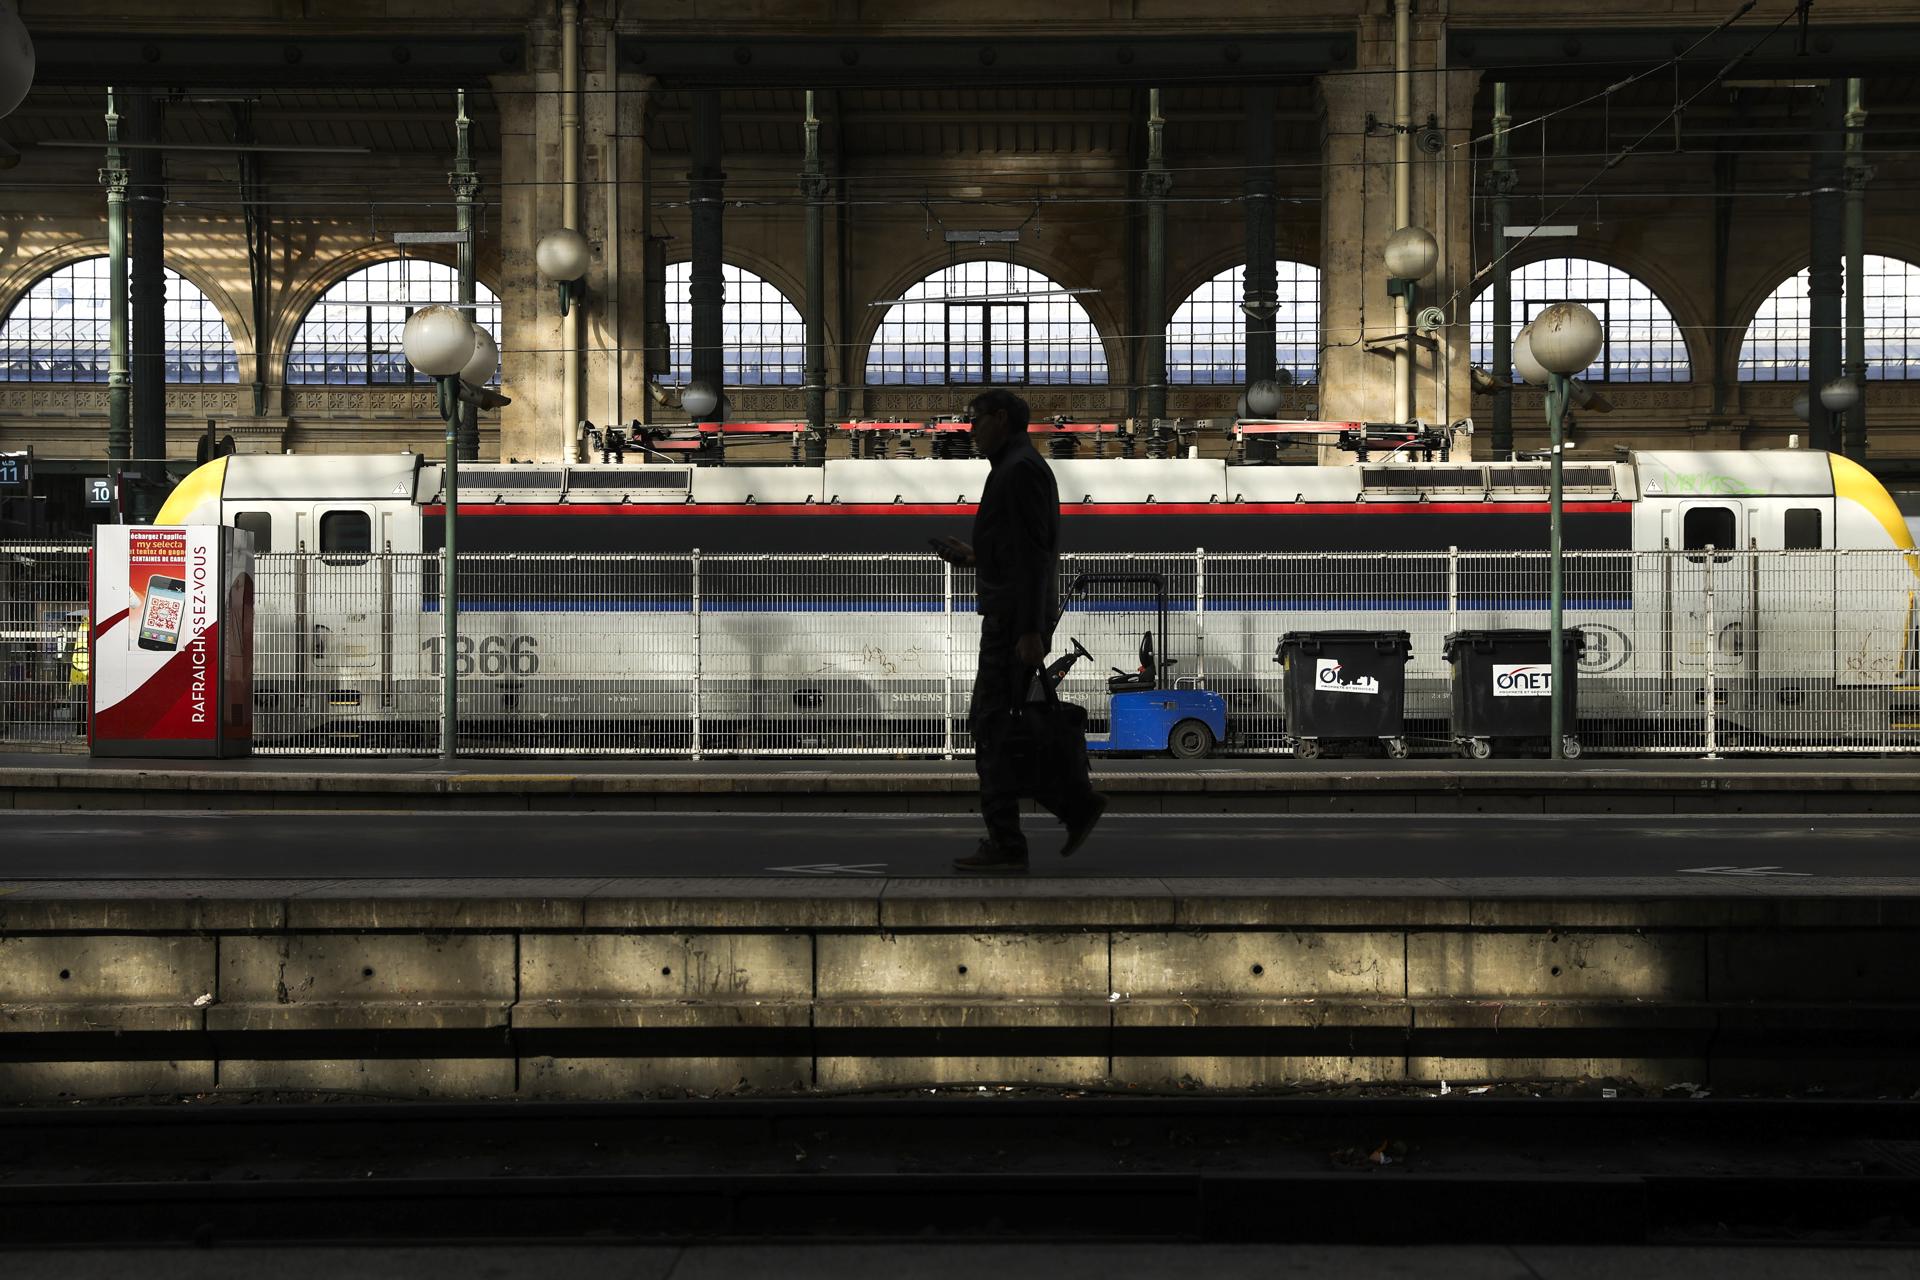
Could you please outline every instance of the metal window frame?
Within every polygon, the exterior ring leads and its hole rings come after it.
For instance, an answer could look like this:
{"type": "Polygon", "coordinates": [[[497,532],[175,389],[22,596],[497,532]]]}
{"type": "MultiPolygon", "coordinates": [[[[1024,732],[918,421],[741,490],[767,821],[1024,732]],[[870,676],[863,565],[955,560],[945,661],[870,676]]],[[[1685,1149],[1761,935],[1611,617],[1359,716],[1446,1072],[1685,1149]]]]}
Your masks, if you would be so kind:
{"type": "MultiPolygon", "coordinates": [[[[373,327],[375,310],[400,308],[402,324],[421,306],[442,304],[458,306],[458,272],[447,264],[426,258],[394,257],[366,265],[334,281],[309,306],[295,329],[281,369],[286,385],[298,387],[413,387],[427,383],[402,359],[403,378],[391,381],[373,381],[373,327]],[[398,268],[402,277],[380,281],[409,291],[418,288],[431,294],[401,302],[376,302],[367,297],[335,296],[359,283],[362,293],[379,273],[398,268]],[[325,332],[328,322],[359,323],[364,331],[357,341],[349,334],[344,345],[331,342],[325,332]],[[343,365],[344,378],[333,382],[330,356],[338,351],[358,362],[343,365]],[[310,376],[296,376],[296,359],[320,357],[310,376]],[[423,267],[427,278],[415,282],[406,272],[423,267]]],[[[499,297],[477,280],[474,316],[500,343],[504,333],[504,307],[499,297]]],[[[499,370],[489,385],[499,385],[499,370]]]]}
{"type": "MultiPolygon", "coordinates": [[[[0,381],[62,385],[103,385],[108,382],[109,320],[103,315],[93,319],[57,321],[53,315],[37,316],[32,313],[41,289],[60,279],[87,284],[85,290],[69,288],[69,303],[102,306],[108,304],[107,255],[98,254],[73,260],[42,274],[20,293],[0,321],[0,381]],[[37,321],[67,329],[69,364],[64,376],[56,376],[52,358],[58,349],[51,333],[45,348],[37,348],[30,329],[37,321]],[[17,318],[27,329],[25,348],[16,348],[9,331],[17,318]],[[76,341],[83,328],[88,333],[86,376],[78,376],[83,366],[76,341]],[[23,350],[25,377],[12,376],[15,355],[23,350]],[[47,376],[37,376],[36,358],[44,354],[48,359],[47,376]]],[[[166,386],[213,386],[239,384],[237,345],[224,317],[203,290],[172,267],[162,265],[167,294],[162,324],[165,331],[202,333],[209,321],[218,321],[225,346],[196,339],[186,345],[168,340],[162,352],[166,386]],[[220,377],[205,376],[209,366],[218,365],[220,377]],[[181,377],[176,373],[192,368],[199,376],[181,377]]]]}
{"type": "MultiPolygon", "coordinates": [[[[728,323],[741,330],[750,325],[763,332],[768,327],[795,331],[795,339],[776,343],[742,341],[722,349],[723,387],[736,388],[802,387],[805,382],[806,347],[804,319],[796,303],[776,283],[736,263],[722,263],[725,294],[722,311],[723,330],[728,323]],[[769,365],[768,350],[778,353],[771,365],[777,377],[747,382],[748,352],[754,353],[754,366],[764,371],[769,365]]],[[[665,285],[667,291],[668,357],[666,367],[653,374],[653,381],[667,385],[684,385],[691,377],[691,305],[684,297],[687,280],[681,277],[677,286],[683,294],[676,296],[676,272],[690,273],[689,261],[668,264],[665,285]]]]}
{"type": "MultiPolygon", "coordinates": [[[[1781,281],[1761,302],[1744,331],[1736,357],[1735,379],[1743,383],[1805,383],[1810,376],[1810,322],[1806,284],[1810,269],[1804,267],[1781,281]],[[1749,350],[1757,340],[1771,342],[1777,347],[1784,340],[1794,343],[1789,355],[1749,356],[1749,350]],[[1783,303],[1791,305],[1791,313],[1781,314],[1783,303]]],[[[1866,379],[1875,382],[1913,381],[1904,371],[1920,362],[1920,263],[1889,254],[1866,254],[1866,290],[1868,306],[1896,297],[1900,300],[1897,316],[1868,317],[1869,335],[1877,328],[1896,331],[1878,340],[1883,348],[1880,358],[1868,358],[1866,379]],[[1897,345],[1898,355],[1890,359],[1884,348],[1897,345]],[[1886,289],[1887,282],[1898,280],[1898,290],[1886,289]]]]}
{"type": "Polygon", "coordinates": [[[1029,304],[1022,302],[945,302],[942,320],[943,374],[945,386],[1031,385],[1032,373],[1029,304]],[[979,312],[980,337],[980,379],[955,378],[952,335],[955,310],[979,312]],[[997,375],[1003,372],[1004,361],[996,361],[995,352],[1008,344],[995,342],[997,327],[994,312],[1003,309],[1019,311],[1021,366],[1027,376],[1017,382],[997,375]]]}
{"type": "MultiPolygon", "coordinates": [[[[1166,321],[1166,380],[1169,386],[1216,387],[1244,385],[1246,378],[1245,340],[1246,318],[1240,307],[1246,263],[1240,263],[1200,283],[1176,306],[1166,321]],[[1235,320],[1232,331],[1240,357],[1216,376],[1216,366],[1208,365],[1206,378],[1193,377],[1195,343],[1190,331],[1186,338],[1176,337],[1173,327],[1182,310],[1191,305],[1230,307],[1235,320]]],[[[1316,265],[1296,259],[1276,258],[1276,289],[1293,291],[1279,294],[1281,304],[1300,306],[1308,300],[1302,296],[1310,283],[1314,318],[1310,340],[1303,340],[1299,326],[1287,331],[1276,330],[1277,365],[1287,370],[1298,386],[1319,383],[1324,274],[1316,265]],[[1298,353],[1304,349],[1313,352],[1311,363],[1286,358],[1288,353],[1298,353]]],[[[1190,329],[1198,328],[1194,321],[1186,321],[1190,329]]]]}
{"type": "MultiPolygon", "coordinates": [[[[1682,354],[1676,358],[1659,358],[1649,350],[1648,377],[1624,377],[1621,384],[1674,385],[1696,380],[1696,373],[1677,318],[1650,284],[1627,270],[1598,258],[1566,256],[1531,261],[1515,271],[1515,330],[1530,320],[1543,307],[1562,300],[1578,301],[1594,310],[1603,327],[1603,349],[1596,362],[1602,372],[1588,381],[1615,382],[1615,365],[1613,348],[1616,339],[1612,309],[1614,304],[1646,303],[1664,312],[1682,354]],[[1558,273],[1546,282],[1546,297],[1528,297],[1524,291],[1535,287],[1532,281],[1521,282],[1520,273],[1535,267],[1559,267],[1558,273]],[[1615,297],[1608,286],[1613,277],[1615,272],[1629,290],[1638,290],[1630,296],[1615,297]],[[1568,263],[1591,264],[1602,272],[1584,269],[1578,273],[1564,269],[1568,263]]],[[[1469,307],[1469,359],[1483,364],[1491,359],[1491,284],[1477,295],[1469,307]]],[[[1636,322],[1630,315],[1618,323],[1628,326],[1636,322]]],[[[1621,336],[1631,346],[1630,336],[1621,336]]]]}

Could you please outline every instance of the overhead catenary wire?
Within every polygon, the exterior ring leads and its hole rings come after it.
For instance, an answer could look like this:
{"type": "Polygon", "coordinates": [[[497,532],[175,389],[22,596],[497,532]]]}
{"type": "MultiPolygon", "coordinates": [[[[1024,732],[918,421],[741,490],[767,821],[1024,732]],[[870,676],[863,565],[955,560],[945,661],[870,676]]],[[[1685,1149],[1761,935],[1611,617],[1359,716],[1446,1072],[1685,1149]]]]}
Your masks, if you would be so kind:
{"type": "MultiPolygon", "coordinates": [[[[1576,190],[1539,216],[1535,225],[1547,224],[1575,200],[1579,199],[1603,176],[1631,156],[1638,145],[1654,135],[1702,94],[1720,82],[1763,43],[1794,18],[1795,13],[1788,13],[1770,30],[1726,62],[1708,83],[1677,103],[1638,140],[1614,154],[1576,190]]],[[[1514,238],[1502,253],[1474,272],[1465,285],[1455,289],[1443,304],[1443,308],[1452,308],[1471,285],[1489,273],[1535,237],[1532,231],[1514,238]]],[[[1741,9],[1743,14],[1753,6],[1750,2],[1741,9]]],[[[1799,0],[1803,6],[1811,0],[1799,0]]]]}

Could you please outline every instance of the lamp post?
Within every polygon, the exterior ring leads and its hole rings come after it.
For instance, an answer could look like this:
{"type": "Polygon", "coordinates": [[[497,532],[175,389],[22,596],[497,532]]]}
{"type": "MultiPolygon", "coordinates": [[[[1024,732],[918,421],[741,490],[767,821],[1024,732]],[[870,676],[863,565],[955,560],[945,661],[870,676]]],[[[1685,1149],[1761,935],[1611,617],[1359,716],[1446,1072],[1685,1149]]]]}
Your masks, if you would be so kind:
{"type": "Polygon", "coordinates": [[[1550,757],[1558,761],[1563,758],[1564,711],[1563,650],[1564,568],[1563,531],[1563,428],[1572,375],[1584,370],[1601,353],[1605,332],[1591,311],[1578,303],[1560,302],[1543,309],[1515,340],[1515,366],[1529,383],[1545,376],[1550,434],[1550,653],[1551,675],[1550,716],[1550,757]]]}
{"type": "MultiPolygon", "coordinates": [[[[445,424],[445,453],[443,483],[444,521],[441,584],[441,610],[443,617],[442,757],[450,759],[456,755],[457,723],[457,587],[456,554],[458,441],[457,430],[462,408],[457,387],[462,375],[475,360],[477,326],[457,307],[438,304],[419,309],[407,320],[403,333],[403,351],[412,368],[436,381],[437,408],[445,424]]],[[[490,358],[481,382],[490,377],[498,352],[489,336],[485,345],[490,358]]]]}
{"type": "Polygon", "coordinates": [[[1859,385],[1850,377],[1843,376],[1832,380],[1820,388],[1819,397],[1821,403],[1834,417],[1834,425],[1831,433],[1834,444],[1834,452],[1848,454],[1846,432],[1847,414],[1859,404],[1861,397],[1859,385]]]}
{"type": "Polygon", "coordinates": [[[1423,228],[1403,224],[1388,237],[1381,254],[1389,276],[1387,287],[1388,296],[1398,298],[1399,343],[1394,347],[1395,369],[1395,419],[1402,424],[1417,418],[1417,397],[1414,390],[1416,363],[1414,354],[1417,283],[1432,272],[1438,257],[1438,246],[1432,234],[1423,228]]]}

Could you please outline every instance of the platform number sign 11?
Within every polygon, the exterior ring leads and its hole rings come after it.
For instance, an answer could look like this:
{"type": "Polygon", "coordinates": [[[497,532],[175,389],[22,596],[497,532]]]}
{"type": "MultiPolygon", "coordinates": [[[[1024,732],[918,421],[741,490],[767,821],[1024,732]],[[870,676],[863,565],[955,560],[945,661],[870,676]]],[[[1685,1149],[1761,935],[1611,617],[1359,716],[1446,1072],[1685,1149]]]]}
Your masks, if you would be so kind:
{"type": "Polygon", "coordinates": [[[24,452],[0,452],[0,489],[16,489],[26,487],[29,481],[30,470],[29,455],[24,452]]]}

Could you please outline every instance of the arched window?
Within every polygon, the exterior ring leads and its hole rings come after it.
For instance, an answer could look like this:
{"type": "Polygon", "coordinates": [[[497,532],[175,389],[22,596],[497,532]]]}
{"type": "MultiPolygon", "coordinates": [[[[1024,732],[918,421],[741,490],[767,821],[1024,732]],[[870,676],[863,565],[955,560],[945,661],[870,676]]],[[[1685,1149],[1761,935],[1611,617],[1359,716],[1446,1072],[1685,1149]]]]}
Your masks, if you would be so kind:
{"type": "MultiPolygon", "coordinates": [[[[1669,309],[1645,283],[1615,267],[1587,258],[1556,258],[1528,264],[1511,273],[1512,321],[1515,334],[1542,309],[1558,301],[1582,302],[1601,321],[1605,335],[1602,351],[1582,378],[1587,381],[1638,382],[1682,382],[1692,377],[1685,340],[1669,309]]],[[[1489,288],[1472,301],[1470,316],[1473,362],[1486,369],[1491,360],[1493,298],[1489,288]]]]}
{"type": "MultiPolygon", "coordinates": [[[[1246,382],[1246,315],[1241,308],[1246,272],[1243,264],[1219,274],[1197,288],[1175,311],[1167,327],[1166,380],[1173,385],[1236,385],[1246,382]]],[[[1294,384],[1311,382],[1317,379],[1320,312],[1320,271],[1304,262],[1277,260],[1276,364],[1294,384]]]]}
{"type": "MultiPolygon", "coordinates": [[[[1868,380],[1920,379],[1920,266],[1897,258],[1868,254],[1864,259],[1865,342],[1868,380]]],[[[1759,308],[1743,339],[1738,365],[1738,377],[1744,381],[1806,381],[1809,377],[1809,270],[1804,269],[1775,289],[1759,308]]]]}
{"type": "Polygon", "coordinates": [[[916,284],[885,314],[868,354],[866,382],[881,385],[1004,384],[1021,385],[1101,384],[1109,378],[1104,346],[1090,316],[1073,295],[1041,273],[1006,261],[967,261],[936,272],[916,284]]]}
{"type": "MultiPolygon", "coordinates": [[[[453,267],[424,259],[399,259],[375,263],[335,282],[311,307],[295,333],[286,363],[287,384],[380,385],[426,381],[406,362],[401,337],[406,320],[417,309],[435,303],[455,304],[458,296],[458,273],[453,267]]],[[[495,294],[476,281],[475,319],[501,342],[501,307],[495,294]]]]}
{"type": "MultiPolygon", "coordinates": [[[[804,318],[777,286],[738,266],[723,265],[723,383],[728,386],[802,385],[806,364],[804,318]]],[[[691,263],[682,262],[668,266],[665,278],[667,313],[670,336],[671,367],[658,378],[680,386],[691,380],[692,312],[689,294],[691,263]]]]}
{"type": "MultiPolygon", "coordinates": [[[[0,381],[103,383],[110,379],[110,259],[100,256],[74,262],[42,277],[16,301],[0,329],[3,351],[0,381]]],[[[238,361],[231,334],[218,311],[197,286],[170,269],[165,269],[165,348],[167,383],[237,383],[238,361]]]]}

